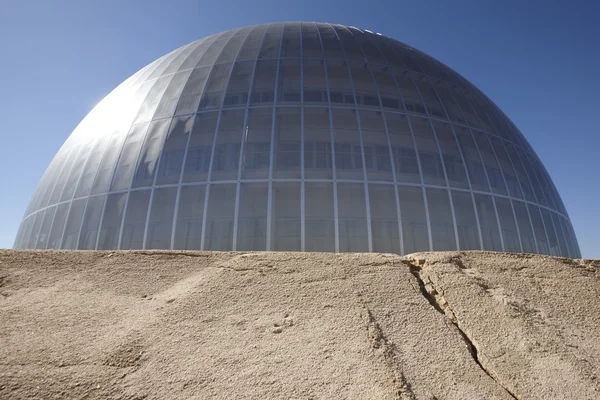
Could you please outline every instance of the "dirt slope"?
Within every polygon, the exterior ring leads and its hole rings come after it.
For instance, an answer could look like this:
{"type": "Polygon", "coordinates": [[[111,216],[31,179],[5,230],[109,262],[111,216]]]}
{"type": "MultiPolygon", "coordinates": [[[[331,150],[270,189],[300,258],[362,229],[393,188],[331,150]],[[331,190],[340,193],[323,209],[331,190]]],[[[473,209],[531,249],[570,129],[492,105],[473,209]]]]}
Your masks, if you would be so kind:
{"type": "Polygon", "coordinates": [[[22,251],[0,250],[0,399],[361,399],[600,399],[600,263],[538,256],[478,252],[413,254],[405,257],[382,254],[159,252],[96,252],[22,251]]]}

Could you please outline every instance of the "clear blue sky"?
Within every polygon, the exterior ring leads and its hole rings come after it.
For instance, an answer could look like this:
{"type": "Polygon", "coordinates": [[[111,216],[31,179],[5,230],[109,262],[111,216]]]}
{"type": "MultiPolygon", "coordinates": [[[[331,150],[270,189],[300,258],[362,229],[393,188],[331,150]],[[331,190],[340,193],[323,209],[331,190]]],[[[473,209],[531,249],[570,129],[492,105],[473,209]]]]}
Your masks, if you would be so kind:
{"type": "Polygon", "coordinates": [[[600,106],[600,1],[502,0],[339,1],[235,0],[208,1],[190,0],[105,0],[101,1],[57,0],[1,0],[0,5],[0,108],[2,144],[0,148],[0,183],[4,189],[0,198],[0,248],[11,247],[22,215],[39,180],[55,153],[76,125],[98,101],[122,81],[153,60],[180,46],[213,33],[240,26],[276,21],[309,20],[346,24],[382,33],[424,51],[455,69],[481,89],[515,122],[528,139],[549,171],[569,211],[584,257],[600,258],[600,131],[599,126],[600,106]]]}

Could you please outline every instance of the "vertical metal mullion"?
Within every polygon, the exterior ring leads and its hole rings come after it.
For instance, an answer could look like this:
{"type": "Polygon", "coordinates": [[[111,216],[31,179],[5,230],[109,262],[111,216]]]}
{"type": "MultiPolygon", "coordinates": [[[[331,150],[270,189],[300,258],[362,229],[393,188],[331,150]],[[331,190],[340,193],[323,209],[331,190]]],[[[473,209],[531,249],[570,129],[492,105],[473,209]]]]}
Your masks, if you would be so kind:
{"type": "MultiPolygon", "coordinates": [[[[234,208],[234,212],[232,246],[233,251],[237,250],[238,218],[239,220],[239,206],[242,171],[247,130],[247,125],[249,114],[249,109],[251,102],[251,95],[256,77],[256,70],[262,45],[269,29],[272,24],[266,29],[260,44],[258,48],[255,63],[251,80],[249,87],[247,102],[245,110],[244,121],[242,132],[238,163],[236,190],[236,195],[234,208]]],[[[275,100],[277,93],[277,76],[274,91],[274,104],[271,108],[275,107],[275,100]]],[[[216,144],[217,135],[215,135],[215,144],[213,147],[213,154],[211,157],[211,168],[214,155],[214,148],[216,144]]],[[[279,72],[279,54],[278,54],[276,71],[279,72]]],[[[280,43],[280,52],[282,43],[280,43]]],[[[283,35],[283,28],[282,30],[282,37],[283,35]]]]}
{"type": "MultiPolygon", "coordinates": [[[[131,191],[135,178],[137,166],[147,138],[149,130],[152,120],[150,120],[147,127],[141,143],[139,151],[134,163],[133,164],[133,168],[132,175],[127,191],[127,195],[124,206],[122,219],[120,227],[117,249],[121,249],[122,240],[123,232],[127,210],[131,194],[131,191]]],[[[117,160],[114,171],[117,169],[119,160],[117,160]]],[[[111,185],[114,178],[114,172],[111,180],[111,185]]],[[[126,137],[125,141],[128,139],[126,137]]],[[[110,191],[110,185],[109,188],[110,191]]],[[[105,206],[106,207],[106,201],[105,206]]]]}
{"type": "MultiPolygon", "coordinates": [[[[414,82],[413,83],[427,114],[427,119],[433,134],[434,141],[435,141],[442,167],[442,168],[446,182],[446,191],[447,191],[453,224],[453,228],[455,235],[455,245],[457,250],[460,250],[460,245],[458,237],[458,232],[456,219],[452,196],[451,197],[451,192],[444,159],[431,118],[428,107],[420,90],[418,86],[412,77],[408,75],[409,79],[414,82]]],[[[426,78],[427,79],[426,75],[422,75],[426,78]]]]}
{"type": "MultiPolygon", "coordinates": [[[[326,58],[321,35],[317,25],[315,24],[321,46],[325,76],[327,95],[328,109],[331,150],[333,190],[334,222],[334,228],[335,232],[334,242],[335,252],[339,253],[339,224],[338,213],[337,190],[337,173],[335,157],[335,144],[333,132],[332,109],[329,83],[326,58]]],[[[330,24],[330,28],[335,32],[335,31],[330,24]]],[[[315,153],[316,155],[316,148],[315,153]]]]}
{"type": "MultiPolygon", "coordinates": [[[[300,187],[300,232],[301,236],[300,239],[301,251],[305,252],[305,245],[306,241],[305,236],[305,198],[304,200],[305,192],[305,146],[304,123],[304,78],[303,80],[304,73],[303,64],[304,60],[303,47],[303,22],[300,25],[300,54],[301,76],[301,105],[300,109],[301,113],[301,134],[300,157],[301,178],[300,187]]],[[[316,25],[314,29],[318,32],[316,25]]]]}
{"type": "MultiPolygon", "coordinates": [[[[477,227],[480,243],[480,247],[483,251],[483,237],[481,230],[481,226],[478,213],[477,205],[475,201],[472,184],[470,178],[465,157],[459,144],[458,138],[454,129],[453,125],[450,120],[449,114],[446,109],[443,101],[441,101],[441,97],[432,83],[428,78],[428,82],[429,82],[444,111],[448,117],[449,125],[450,127],[462,160],[470,190],[477,227]]],[[[458,104],[455,100],[450,91],[449,92],[462,115],[465,120],[464,114],[462,110],[458,104]]],[[[488,184],[489,186],[489,179],[488,184]]]]}
{"type": "MultiPolygon", "coordinates": [[[[283,36],[285,32],[285,26],[287,23],[283,26],[280,41],[280,46],[277,59],[277,69],[275,81],[274,98],[272,109],[272,122],[271,131],[270,154],[270,158],[268,180],[267,216],[266,239],[266,250],[271,251],[271,241],[272,203],[273,166],[275,161],[275,132],[277,113],[278,94],[280,82],[279,83],[279,78],[281,66],[281,54],[283,46],[283,36]]],[[[302,61],[300,58],[301,78],[302,80],[302,61]]],[[[302,86],[301,89],[300,87],[302,97],[302,86]]],[[[241,170],[237,172],[241,173],[241,170]]],[[[239,203],[239,198],[237,200],[239,203]]]]}
{"type": "MultiPolygon", "coordinates": [[[[419,153],[416,145],[416,141],[411,121],[406,108],[402,93],[398,85],[394,74],[391,74],[392,78],[396,86],[402,105],[407,122],[408,126],[410,130],[418,166],[421,183],[420,186],[422,188],[423,202],[424,200],[425,215],[428,233],[429,250],[432,251],[433,247],[431,230],[431,226],[428,205],[424,182],[423,172],[419,153]]],[[[408,73],[406,69],[404,74],[408,73]]]]}
{"type": "MultiPolygon", "coordinates": [[[[393,183],[396,207],[396,216],[398,227],[400,246],[400,254],[404,254],[404,247],[402,225],[401,212],[399,202],[399,197],[397,185],[397,178],[395,162],[392,149],[385,111],[383,109],[381,97],[379,89],[369,63],[367,63],[367,68],[372,78],[379,101],[381,113],[385,131],[392,171],[393,183]]],[[[383,58],[387,62],[385,56],[380,52],[383,58]]]]}
{"type": "MultiPolygon", "coordinates": [[[[174,211],[172,226],[170,249],[174,249],[175,245],[175,239],[179,209],[179,204],[181,195],[183,179],[188,152],[192,134],[194,129],[197,118],[198,111],[197,109],[190,128],[190,132],[187,139],[179,178],[178,183],[174,211]]],[[[209,172],[205,186],[205,198],[203,206],[203,223],[206,215],[206,204],[208,188],[208,182],[210,178],[210,169],[212,165],[212,148],[211,150],[211,158],[209,166],[209,172]]],[[[233,61],[227,85],[225,89],[221,107],[218,112],[220,117],[220,115],[227,91],[232,73],[237,59],[237,54],[233,61]]],[[[250,34],[255,29],[251,29],[248,33],[241,45],[238,51],[238,55],[245,42],[250,34]]],[[[203,249],[204,222],[201,229],[201,244],[200,248],[203,249]]],[[[210,75],[210,73],[200,95],[199,96],[200,101],[203,94],[210,75]]],[[[218,120],[215,129],[215,137],[218,126],[218,120]]],[[[234,34],[223,47],[224,48],[229,41],[236,34],[234,34]]],[[[213,64],[213,68],[218,57],[217,55],[213,64]]],[[[179,104],[180,98],[175,108],[176,109],[179,104]]],[[[193,72],[193,68],[190,74],[190,78],[193,72]]],[[[199,62],[202,57],[201,55],[198,61],[199,62]]],[[[175,114],[172,118],[176,118],[175,114]]]]}
{"type": "MultiPolygon", "coordinates": [[[[368,181],[364,142],[363,138],[357,97],[349,61],[346,55],[344,45],[336,31],[331,24],[328,24],[335,33],[341,46],[344,57],[345,64],[346,64],[354,99],[355,110],[360,143],[363,174],[364,184],[363,182],[363,187],[365,198],[367,230],[368,246],[368,251],[373,252],[372,239],[372,232],[370,212],[370,206],[368,185],[368,181]]],[[[350,30],[343,25],[343,29],[346,29],[353,38],[354,36],[350,30]]],[[[361,47],[361,52],[363,52],[364,63],[367,63],[364,53],[361,47]]],[[[358,45],[358,42],[354,42],[358,45]]]]}

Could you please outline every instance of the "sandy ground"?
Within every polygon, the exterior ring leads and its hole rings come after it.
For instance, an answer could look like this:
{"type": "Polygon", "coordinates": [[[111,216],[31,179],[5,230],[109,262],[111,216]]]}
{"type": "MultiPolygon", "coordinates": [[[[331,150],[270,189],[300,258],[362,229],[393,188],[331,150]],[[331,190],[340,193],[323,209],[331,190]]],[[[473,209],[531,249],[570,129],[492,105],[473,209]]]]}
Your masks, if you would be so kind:
{"type": "Polygon", "coordinates": [[[115,252],[20,251],[0,250],[0,399],[416,399],[431,400],[462,399],[600,399],[600,262],[537,256],[482,252],[422,253],[403,257],[381,254],[163,252],[159,251],[115,252]]]}

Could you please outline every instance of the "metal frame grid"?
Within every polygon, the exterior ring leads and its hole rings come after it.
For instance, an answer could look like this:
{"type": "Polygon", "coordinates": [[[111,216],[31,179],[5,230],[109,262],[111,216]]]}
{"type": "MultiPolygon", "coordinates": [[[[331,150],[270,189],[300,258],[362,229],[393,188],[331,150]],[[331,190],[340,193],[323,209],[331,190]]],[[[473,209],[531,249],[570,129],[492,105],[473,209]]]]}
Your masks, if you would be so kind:
{"type": "MultiPolygon", "coordinates": [[[[534,236],[536,251],[540,252],[540,240],[547,242],[550,255],[580,257],[578,245],[568,216],[555,187],[537,156],[509,119],[482,93],[462,77],[428,56],[400,43],[371,32],[338,25],[310,23],[286,23],[261,25],[229,31],[206,38],[176,50],[145,67],[122,84],[101,103],[109,104],[127,91],[135,92],[140,99],[128,124],[107,133],[97,129],[95,136],[86,131],[100,112],[92,111],[66,142],[48,168],[34,194],[15,240],[15,248],[48,247],[48,237],[56,223],[61,233],[58,246],[64,246],[67,222],[74,200],[86,200],[75,245],[79,247],[89,200],[98,196],[106,196],[96,231],[96,248],[100,248],[100,238],[109,195],[125,194],[117,246],[121,249],[129,202],[132,192],[150,190],[141,248],[147,248],[150,220],[156,189],[177,188],[171,227],[170,248],[174,248],[182,187],[199,185],[205,187],[199,249],[209,249],[206,242],[208,210],[211,189],[214,185],[235,184],[235,193],[231,250],[237,250],[241,186],[246,183],[267,183],[266,250],[271,250],[273,239],[273,184],[279,182],[298,182],[300,189],[300,251],[306,251],[306,182],[330,182],[333,192],[334,251],[340,251],[340,236],[338,183],[363,184],[368,251],[374,251],[369,186],[375,184],[393,186],[396,215],[392,217],[397,222],[400,253],[405,252],[402,210],[399,193],[402,187],[420,187],[423,198],[429,250],[436,249],[433,240],[427,189],[444,189],[448,196],[456,249],[468,249],[460,241],[452,191],[470,193],[480,250],[485,248],[475,194],[483,194],[491,197],[502,251],[506,249],[503,224],[496,202],[497,198],[508,199],[520,249],[524,247],[514,205],[515,200],[527,205],[528,224],[534,236]],[[186,78],[191,80],[193,68],[210,68],[201,92],[197,94],[198,102],[204,97],[213,72],[225,64],[216,63],[228,43],[243,36],[232,62],[218,109],[180,114],[176,117],[211,112],[217,114],[206,180],[192,183],[184,182],[184,174],[192,135],[197,118],[193,120],[186,142],[177,184],[158,184],[158,169],[163,157],[162,146],[156,160],[151,186],[133,187],[136,170],[150,130],[150,120],[140,141],[128,189],[110,190],[135,114],[150,101],[146,97],[158,79],[167,80],[162,91],[162,97],[175,73],[189,71],[186,78]],[[300,110],[300,179],[274,178],[276,121],[278,109],[291,106],[279,97],[285,28],[289,24],[299,29],[299,60],[300,70],[300,102],[292,105],[300,110]],[[329,60],[342,61],[348,74],[353,101],[350,108],[354,110],[361,154],[362,176],[355,179],[338,178],[333,118],[333,109],[348,109],[347,105],[332,102],[332,90],[328,67],[329,60]],[[311,108],[328,109],[331,170],[331,179],[308,179],[305,174],[305,110],[311,108]],[[250,109],[271,108],[271,125],[268,178],[245,179],[243,175],[247,127],[250,109]],[[244,125],[240,129],[240,139],[237,163],[236,179],[213,180],[213,172],[218,136],[224,110],[244,110],[244,125]],[[391,167],[391,181],[369,180],[364,135],[360,114],[362,109],[379,111],[382,119],[391,167]],[[403,182],[398,177],[387,118],[391,114],[405,114],[413,145],[420,183],[403,182]],[[270,28],[281,31],[276,58],[265,58],[276,62],[272,105],[255,105],[252,100],[261,53],[270,28]],[[253,32],[263,32],[255,57],[244,61],[253,63],[245,104],[235,107],[226,104],[228,91],[238,58],[253,32]],[[423,163],[411,118],[427,118],[441,162],[444,185],[425,184],[423,163]],[[452,187],[435,126],[436,121],[447,123],[457,146],[468,188],[452,187]],[[372,81],[379,106],[374,108],[360,103],[350,65],[355,62],[348,55],[341,34],[351,38],[362,55],[363,65],[372,81]],[[525,172],[526,181],[533,190],[534,202],[525,198],[521,178],[516,179],[522,198],[513,198],[498,155],[490,138],[499,138],[515,178],[518,170],[508,152],[509,143],[516,149],[515,156],[525,172]],[[320,105],[305,103],[304,59],[320,60],[323,67],[326,101],[320,105]],[[489,191],[474,190],[467,168],[467,162],[456,131],[457,126],[466,129],[475,147],[489,191]],[[474,131],[481,132],[491,150],[507,194],[494,192],[483,155],[475,136],[474,131]],[[399,110],[385,108],[372,66],[383,67],[395,84],[399,110]],[[96,174],[89,192],[83,196],[74,196],[97,143],[103,155],[96,162],[96,174]],[[110,180],[105,191],[93,193],[104,158],[114,156],[108,153],[113,139],[118,146],[110,180]],[[411,82],[425,111],[419,114],[407,108],[403,92],[395,76],[398,72],[411,82]],[[320,58],[305,57],[303,37],[306,28],[315,31],[318,38],[320,58]],[[428,102],[416,81],[416,76],[431,88],[441,107],[442,117],[431,114],[428,102]],[[324,30],[334,33],[341,50],[341,59],[329,58],[322,37],[324,30]],[[479,128],[472,126],[451,88],[456,89],[478,121],[479,128]],[[537,238],[530,206],[539,207],[544,238],[537,238]],[[463,120],[455,121],[436,85],[444,89],[463,120]],[[66,205],[67,211],[62,220],[56,221],[56,211],[60,205],[66,205]],[[54,213],[46,231],[42,232],[47,210],[54,213]],[[200,61],[209,50],[215,52],[211,63],[200,61]],[[382,62],[369,59],[369,52],[375,53],[382,62]],[[189,59],[195,67],[181,68],[189,59]],[[66,186],[67,179],[76,186],[72,190],[66,186]],[[549,242],[551,235],[557,240],[552,248],[549,242]],[[550,212],[550,218],[544,218],[544,212],[550,212]]],[[[168,132],[176,115],[171,115],[166,126],[168,132]]],[[[162,137],[164,147],[167,138],[165,133],[162,137]]],[[[178,109],[179,97],[172,112],[178,109]]],[[[162,100],[152,99],[157,104],[162,100]]]]}

